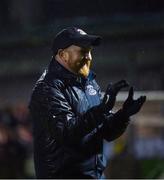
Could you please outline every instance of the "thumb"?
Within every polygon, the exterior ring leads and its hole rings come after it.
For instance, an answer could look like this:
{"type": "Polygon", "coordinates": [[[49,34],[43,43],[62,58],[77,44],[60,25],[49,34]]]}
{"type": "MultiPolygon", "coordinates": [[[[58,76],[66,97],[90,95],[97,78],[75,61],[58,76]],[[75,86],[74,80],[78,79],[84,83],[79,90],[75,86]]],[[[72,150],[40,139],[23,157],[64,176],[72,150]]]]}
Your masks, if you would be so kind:
{"type": "Polygon", "coordinates": [[[109,99],[109,95],[107,94],[105,94],[103,100],[103,102],[102,102],[104,105],[107,104],[107,103],[109,99]]]}

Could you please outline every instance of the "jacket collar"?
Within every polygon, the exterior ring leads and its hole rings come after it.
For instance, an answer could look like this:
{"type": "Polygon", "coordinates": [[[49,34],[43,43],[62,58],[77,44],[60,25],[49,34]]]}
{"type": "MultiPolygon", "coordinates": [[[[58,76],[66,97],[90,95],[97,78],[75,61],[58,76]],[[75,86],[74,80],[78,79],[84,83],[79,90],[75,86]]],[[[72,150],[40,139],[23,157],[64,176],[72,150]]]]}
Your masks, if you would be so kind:
{"type": "Polygon", "coordinates": [[[65,80],[67,82],[73,82],[71,81],[75,82],[82,83],[82,84],[92,80],[95,79],[96,75],[94,72],[90,71],[90,72],[87,78],[81,77],[82,76],[77,76],[77,75],[71,72],[64,67],[57,61],[53,58],[52,59],[48,67],[48,73],[51,77],[52,78],[57,78],[55,77],[65,80]]]}

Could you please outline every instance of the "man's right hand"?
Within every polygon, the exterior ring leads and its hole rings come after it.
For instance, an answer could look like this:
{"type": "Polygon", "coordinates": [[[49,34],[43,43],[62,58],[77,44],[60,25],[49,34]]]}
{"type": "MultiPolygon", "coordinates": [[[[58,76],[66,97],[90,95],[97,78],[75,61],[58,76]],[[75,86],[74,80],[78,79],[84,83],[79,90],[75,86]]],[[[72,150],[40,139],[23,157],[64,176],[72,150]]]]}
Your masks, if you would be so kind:
{"type": "Polygon", "coordinates": [[[101,109],[103,112],[104,113],[108,113],[113,107],[115,103],[116,99],[116,97],[118,93],[121,89],[129,86],[129,85],[126,80],[122,80],[118,82],[113,84],[109,84],[106,91],[101,105],[101,109]]]}

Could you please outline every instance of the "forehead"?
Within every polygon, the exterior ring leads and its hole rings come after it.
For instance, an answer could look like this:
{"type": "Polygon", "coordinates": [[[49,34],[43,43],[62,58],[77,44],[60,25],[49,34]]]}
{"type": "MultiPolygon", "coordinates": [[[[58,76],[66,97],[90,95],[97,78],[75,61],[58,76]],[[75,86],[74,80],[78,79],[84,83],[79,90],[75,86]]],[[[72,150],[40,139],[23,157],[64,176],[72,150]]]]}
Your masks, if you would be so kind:
{"type": "Polygon", "coordinates": [[[72,45],[67,48],[68,50],[81,51],[88,51],[92,50],[92,47],[86,48],[74,45],[72,45]]]}

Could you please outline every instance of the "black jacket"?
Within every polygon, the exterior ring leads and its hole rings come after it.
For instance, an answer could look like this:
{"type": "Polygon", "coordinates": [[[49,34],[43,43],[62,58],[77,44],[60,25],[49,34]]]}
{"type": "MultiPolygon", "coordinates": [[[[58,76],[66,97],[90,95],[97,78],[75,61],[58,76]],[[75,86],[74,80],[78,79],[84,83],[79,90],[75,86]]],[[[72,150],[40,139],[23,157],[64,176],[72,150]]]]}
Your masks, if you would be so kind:
{"type": "Polygon", "coordinates": [[[128,119],[124,118],[121,112],[114,114],[109,114],[107,115],[99,113],[98,108],[97,108],[101,101],[100,94],[100,89],[95,80],[95,74],[91,72],[87,78],[78,77],[67,70],[55,60],[53,58],[48,68],[37,82],[34,88],[29,106],[31,114],[33,118],[34,128],[34,158],[36,174],[37,178],[100,178],[106,165],[102,152],[103,139],[111,141],[120,136],[125,130],[128,123],[128,119]]]}

